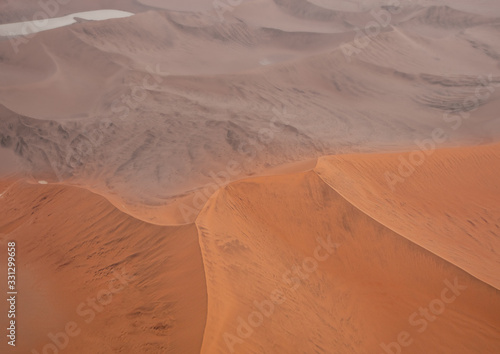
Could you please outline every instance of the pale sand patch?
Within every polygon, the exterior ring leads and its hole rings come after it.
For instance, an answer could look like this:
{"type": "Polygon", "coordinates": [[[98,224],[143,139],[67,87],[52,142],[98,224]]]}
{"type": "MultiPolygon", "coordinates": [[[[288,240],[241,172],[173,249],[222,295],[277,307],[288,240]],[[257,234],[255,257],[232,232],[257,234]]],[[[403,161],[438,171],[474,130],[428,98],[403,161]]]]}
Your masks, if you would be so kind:
{"type": "Polygon", "coordinates": [[[97,21],[108,20],[108,19],[121,18],[132,16],[133,13],[118,10],[105,9],[101,10],[96,10],[76,13],[56,18],[50,18],[38,20],[4,24],[0,24],[0,36],[6,37],[25,36],[40,32],[62,27],[76,23],[78,19],[97,21]]]}

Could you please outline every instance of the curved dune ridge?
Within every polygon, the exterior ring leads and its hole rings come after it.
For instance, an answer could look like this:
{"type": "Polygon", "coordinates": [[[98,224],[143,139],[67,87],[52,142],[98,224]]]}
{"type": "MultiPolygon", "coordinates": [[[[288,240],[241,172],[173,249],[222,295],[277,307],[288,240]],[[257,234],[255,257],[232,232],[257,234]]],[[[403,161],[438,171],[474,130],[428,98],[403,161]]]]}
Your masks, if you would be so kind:
{"type": "Polygon", "coordinates": [[[252,353],[272,352],[369,353],[382,352],[403,333],[406,352],[417,353],[433,352],[460,353],[495,352],[500,348],[498,275],[499,198],[497,182],[499,145],[438,151],[393,195],[380,180],[385,170],[397,169],[398,155],[345,155],[321,158],[313,171],[290,175],[256,178],[233,183],[217,192],[204,207],[197,220],[207,282],[208,313],[202,352],[213,353],[231,352],[252,353]],[[428,324],[419,321],[423,315],[412,315],[422,308],[438,304],[447,285],[452,280],[463,284],[464,292],[444,309],[431,307],[439,319],[431,316],[428,324]],[[319,245],[324,252],[316,254],[319,245]],[[331,246],[331,255],[325,252],[331,246]]]}
{"type": "Polygon", "coordinates": [[[492,145],[457,149],[427,150],[396,154],[381,155],[377,154],[333,156],[320,159],[315,169],[322,179],[357,208],[392,230],[445,259],[499,290],[500,280],[498,276],[500,267],[500,186],[496,177],[500,172],[500,145],[492,145]],[[359,172],[369,170],[369,174],[359,172]]]}
{"type": "Polygon", "coordinates": [[[398,163],[410,153],[324,156],[309,171],[248,178],[222,187],[209,199],[192,225],[158,227],[118,211],[105,198],[76,187],[61,185],[38,185],[6,178],[0,184],[1,242],[16,241],[19,252],[19,302],[26,305],[19,309],[20,331],[32,334],[18,346],[19,353],[41,348],[51,342],[47,334],[63,332],[68,322],[75,322],[81,332],[70,339],[67,348],[73,353],[108,352],[260,353],[264,352],[377,353],[404,343],[406,352],[495,353],[500,347],[500,294],[498,286],[498,239],[500,227],[497,177],[500,145],[436,150],[392,191],[384,177],[386,172],[398,173],[398,163]],[[91,300],[111,289],[116,289],[101,307],[93,308],[91,300]]]}

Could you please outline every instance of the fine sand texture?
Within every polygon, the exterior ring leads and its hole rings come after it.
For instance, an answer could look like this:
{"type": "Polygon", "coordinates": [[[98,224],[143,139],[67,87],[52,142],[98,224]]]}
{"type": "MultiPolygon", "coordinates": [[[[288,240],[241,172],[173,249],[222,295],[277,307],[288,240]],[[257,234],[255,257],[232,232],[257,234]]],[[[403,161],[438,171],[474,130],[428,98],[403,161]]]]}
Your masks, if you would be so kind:
{"type": "MultiPolygon", "coordinates": [[[[78,335],[71,337],[64,350],[69,353],[196,353],[200,350],[205,323],[207,301],[203,265],[195,226],[165,227],[148,224],[120,212],[102,197],[77,187],[30,184],[26,182],[5,179],[0,182],[0,212],[2,216],[0,224],[1,248],[6,249],[8,241],[16,241],[18,285],[17,312],[18,344],[14,350],[1,342],[1,353],[31,353],[32,348],[40,352],[52,342],[49,335],[64,332],[68,323],[76,323],[78,335]],[[109,289],[119,289],[110,295],[109,289]]],[[[7,313],[7,301],[2,301],[0,308],[2,313],[7,313]]],[[[1,326],[7,328],[7,317],[2,315],[1,326]]],[[[1,262],[0,271],[6,274],[6,262],[1,262]]]]}
{"type": "Polygon", "coordinates": [[[312,171],[284,176],[254,178],[234,183],[218,191],[209,201],[197,220],[205,266],[209,306],[202,353],[220,353],[234,351],[238,353],[314,353],[384,353],[383,347],[403,336],[404,353],[495,353],[500,347],[500,297],[498,275],[500,271],[498,245],[500,222],[498,208],[500,204],[497,181],[498,162],[484,156],[498,155],[500,146],[486,148],[437,151],[425,169],[388,201],[382,200],[386,186],[375,183],[380,167],[392,168],[388,163],[398,159],[392,155],[327,157],[320,159],[317,168],[312,171]],[[440,307],[449,281],[464,289],[457,298],[440,307]],[[475,215],[483,221],[471,225],[464,215],[475,215]],[[428,187],[416,199],[415,185],[428,187]],[[449,159],[457,164],[446,169],[440,167],[449,159]],[[399,197],[407,202],[407,206],[393,205],[399,197]],[[473,167],[476,174],[474,180],[467,179],[473,167]],[[470,214],[464,214],[465,205],[471,205],[470,214]],[[361,185],[355,175],[365,176],[361,185]],[[418,200],[433,206],[420,205],[418,200]],[[427,307],[429,317],[424,316],[427,307]]]}

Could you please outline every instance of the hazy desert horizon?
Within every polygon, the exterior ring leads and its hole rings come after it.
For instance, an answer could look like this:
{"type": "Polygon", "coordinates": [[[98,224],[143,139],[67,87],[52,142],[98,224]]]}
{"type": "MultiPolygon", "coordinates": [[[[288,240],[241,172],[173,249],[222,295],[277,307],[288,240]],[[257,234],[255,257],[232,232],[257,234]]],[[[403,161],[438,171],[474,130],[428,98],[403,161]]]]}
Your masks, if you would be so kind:
{"type": "Polygon", "coordinates": [[[0,279],[5,299],[0,306],[0,323],[5,326],[0,352],[40,354],[73,353],[371,353],[500,353],[500,165],[500,4],[493,0],[213,0],[89,0],[5,1],[0,6],[0,279]]]}

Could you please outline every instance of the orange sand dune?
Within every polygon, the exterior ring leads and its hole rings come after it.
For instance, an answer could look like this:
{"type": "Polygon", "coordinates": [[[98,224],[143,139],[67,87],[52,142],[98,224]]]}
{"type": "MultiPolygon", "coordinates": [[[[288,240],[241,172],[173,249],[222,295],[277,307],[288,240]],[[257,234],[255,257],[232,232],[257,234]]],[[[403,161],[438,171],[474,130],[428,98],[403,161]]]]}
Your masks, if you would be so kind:
{"type": "MultiPolygon", "coordinates": [[[[382,346],[387,345],[396,353],[398,344],[389,344],[398,340],[405,345],[404,353],[494,353],[500,348],[500,334],[499,330],[500,296],[498,290],[472,276],[453,264],[428,251],[391,230],[357,208],[321,180],[314,171],[286,176],[256,178],[234,183],[220,190],[212,197],[197,220],[207,280],[208,314],[202,353],[264,353],[384,353],[382,346]],[[465,288],[455,300],[445,299],[449,281],[465,288]],[[419,311],[430,306],[433,311],[427,319],[419,311]],[[330,236],[332,255],[326,252],[330,236]],[[449,301],[443,309],[443,301],[449,301]]],[[[356,172],[370,177],[372,172],[367,168],[356,172]]],[[[479,238],[485,230],[475,229],[475,237],[479,238]]],[[[336,171],[333,164],[324,168],[336,171]]],[[[480,260],[472,260],[477,264],[486,264],[480,260]]],[[[448,175],[448,181],[456,175],[448,175]]],[[[492,271],[498,273],[498,265],[492,271]]],[[[458,207],[452,204],[447,209],[458,207]]]]}
{"type": "MultiPolygon", "coordinates": [[[[11,240],[17,242],[18,306],[18,344],[13,351],[2,340],[0,352],[29,353],[34,349],[40,352],[52,343],[48,333],[80,333],[74,337],[70,337],[62,352],[75,353],[164,353],[168,352],[199,353],[206,317],[206,295],[204,275],[196,228],[192,225],[177,227],[161,227],[139,221],[117,210],[104,198],[76,187],[32,185],[21,181],[1,180],[0,213],[0,241],[3,250],[11,240]],[[101,296],[101,300],[95,304],[88,302],[101,296]],[[118,289],[110,297],[108,289],[118,289]],[[116,281],[116,274],[127,273],[116,281]],[[67,332],[68,323],[76,323],[76,329],[70,324],[67,332]]],[[[7,313],[6,301],[1,301],[0,312],[7,313]]],[[[0,272],[6,274],[5,263],[2,260],[0,272]]],[[[6,316],[1,316],[2,327],[6,326],[6,316]]],[[[1,282],[1,288],[4,293],[6,282],[1,282]]],[[[64,345],[64,335],[60,341],[64,345]]]]}
{"type": "Polygon", "coordinates": [[[412,152],[389,154],[344,155],[321,158],[315,169],[323,180],[356,207],[382,224],[419,245],[445,259],[494,287],[500,290],[500,186],[498,182],[500,171],[500,144],[475,147],[423,151],[417,150],[412,152]]]}
{"type": "Polygon", "coordinates": [[[384,183],[385,170],[397,169],[398,154],[343,155],[320,158],[313,170],[310,162],[283,169],[280,174],[256,177],[231,183],[217,190],[203,207],[194,224],[167,227],[149,224],[117,210],[104,198],[83,189],[62,185],[36,185],[10,179],[0,181],[1,243],[16,240],[19,254],[19,304],[19,331],[31,333],[29,340],[20,337],[19,353],[49,345],[53,333],[64,344],[64,331],[69,334],[67,348],[73,353],[142,352],[223,353],[397,353],[401,348],[406,353],[494,353],[500,349],[500,295],[496,281],[499,270],[497,251],[499,205],[495,186],[498,162],[498,145],[437,150],[392,193],[384,183]],[[112,278],[124,271],[134,277],[109,298],[104,295],[105,306],[92,307],[92,299],[121,284],[112,278]],[[307,172],[289,173],[290,169],[309,168],[307,172]]]}

